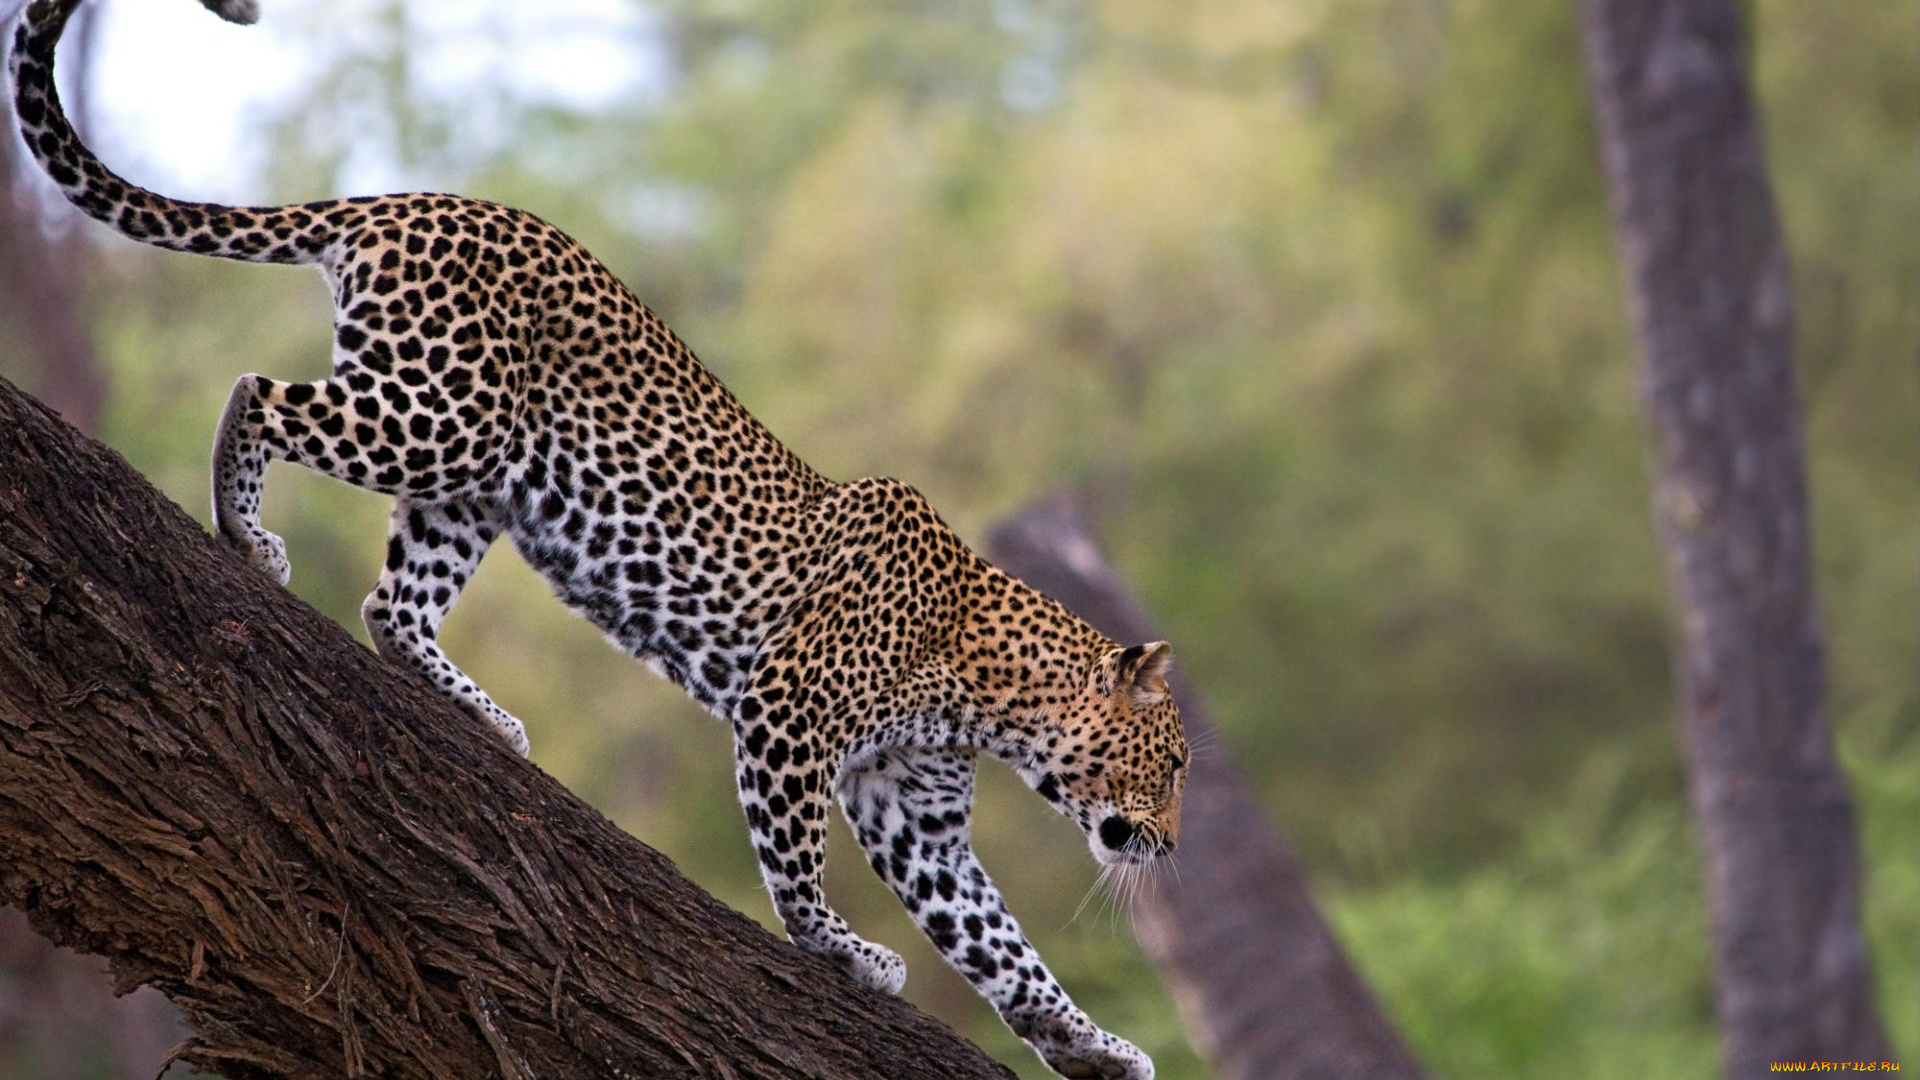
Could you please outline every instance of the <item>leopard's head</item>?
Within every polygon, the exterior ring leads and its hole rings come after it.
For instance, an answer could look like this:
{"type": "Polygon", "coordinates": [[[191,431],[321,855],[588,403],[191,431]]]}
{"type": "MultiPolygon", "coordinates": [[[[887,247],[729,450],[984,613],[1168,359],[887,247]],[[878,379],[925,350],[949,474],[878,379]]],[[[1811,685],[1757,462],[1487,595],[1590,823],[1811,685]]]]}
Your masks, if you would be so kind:
{"type": "Polygon", "coordinates": [[[1030,785],[1086,833],[1093,856],[1104,865],[1145,863],[1173,851],[1178,841],[1180,805],[1191,751],[1165,677],[1173,656],[1168,642],[1157,642],[1125,648],[1113,647],[1100,654],[1019,771],[1030,785]]]}

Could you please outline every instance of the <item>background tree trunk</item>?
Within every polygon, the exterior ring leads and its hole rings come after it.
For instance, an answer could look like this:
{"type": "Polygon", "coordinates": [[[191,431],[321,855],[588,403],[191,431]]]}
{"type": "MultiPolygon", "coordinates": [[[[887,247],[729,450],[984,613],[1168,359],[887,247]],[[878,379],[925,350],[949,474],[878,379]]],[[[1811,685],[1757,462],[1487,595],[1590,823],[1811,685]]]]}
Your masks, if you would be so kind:
{"type": "Polygon", "coordinates": [[[148,986],[116,999],[105,960],[59,948],[34,931],[22,911],[0,907],[0,1078],[39,1078],[118,1077],[127,1080],[151,1080],[168,1049],[183,1037],[175,1008],[158,992],[148,986]]]}
{"type": "MultiPolygon", "coordinates": [[[[5,137],[0,137],[0,330],[4,330],[0,371],[14,376],[84,432],[96,432],[107,383],[83,316],[86,239],[77,227],[83,219],[52,187],[19,139],[10,100],[0,108],[5,137]]],[[[77,12],[73,28],[72,63],[83,87],[96,24],[90,7],[77,12]]],[[[74,101],[75,124],[84,124],[84,92],[74,101]]],[[[11,33],[12,21],[0,21],[11,33]]]]}
{"type": "Polygon", "coordinates": [[[871,992],[708,897],[417,679],[382,662],[335,626],[225,552],[121,461],[0,380],[0,900],[18,904],[50,939],[108,957],[120,987],[151,983],[180,1005],[195,1037],[181,1058],[234,1079],[487,1077],[967,1078],[1011,1075],[944,1027],[898,1000],[871,992]]]}
{"type": "Polygon", "coordinates": [[[1762,140],[1743,68],[1735,0],[1585,0],[1583,28],[1602,145],[1642,357],[1644,402],[1656,440],[1654,507],[1684,625],[1676,645],[1690,794],[1702,837],[1718,974],[1718,1007],[1728,1077],[1760,1076],[1773,1060],[1881,1060],[1888,1056],[1859,923],[1859,867],[1851,804],[1824,715],[1824,655],[1812,584],[1788,263],[1766,174],[1762,140]]]}
{"type": "MultiPolygon", "coordinates": [[[[1175,665],[1174,685],[1191,741],[1197,744],[1184,801],[1177,874],[1159,874],[1137,905],[1139,941],[1174,991],[1196,1044],[1225,1080],[1413,1080],[1423,1074],[1314,905],[1294,856],[1229,761],[1198,693],[1175,665]]],[[[1161,638],[1104,558],[1079,513],[1064,496],[1030,507],[995,529],[989,540],[990,557],[1000,566],[1055,598],[1119,641],[1140,642],[1161,638]]]]}

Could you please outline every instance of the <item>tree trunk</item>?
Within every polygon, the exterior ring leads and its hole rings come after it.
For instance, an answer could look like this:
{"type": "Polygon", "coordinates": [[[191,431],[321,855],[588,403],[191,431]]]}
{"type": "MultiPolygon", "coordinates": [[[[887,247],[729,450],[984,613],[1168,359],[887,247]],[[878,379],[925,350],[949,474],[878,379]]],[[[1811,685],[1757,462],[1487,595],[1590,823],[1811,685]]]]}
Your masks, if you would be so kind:
{"type": "Polygon", "coordinates": [[[1850,799],[1833,755],[1824,710],[1824,655],[1811,577],[1803,452],[1794,365],[1789,270],[1764,164],[1762,139],[1745,76],[1735,0],[1585,0],[1584,38],[1615,218],[1640,343],[1643,395],[1656,446],[1655,511],[1683,621],[1676,646],[1690,795],[1702,838],[1718,975],[1718,1005],[1728,1077],[1760,1076],[1773,1061],[1881,1060],[1888,1056],[1859,923],[1859,867],[1850,799]]]}
{"type": "MultiPolygon", "coordinates": [[[[1204,703],[1176,667],[1175,688],[1194,753],[1184,800],[1177,874],[1160,874],[1139,901],[1137,930],[1144,950],[1171,986],[1197,1044],[1225,1080],[1416,1080],[1422,1073],[1309,897],[1299,865],[1217,743],[1204,703]]],[[[1118,641],[1149,641],[1160,637],[1100,552],[1080,516],[1063,497],[1028,508],[993,531],[988,548],[995,563],[1062,602],[1118,641]]]]}
{"type": "Polygon", "coordinates": [[[381,661],[332,624],[222,550],[124,463],[0,380],[0,901],[18,904],[52,940],[108,957],[120,988],[151,983],[180,1005],[194,1036],[179,1058],[231,1078],[657,1077],[800,1078],[1006,1077],[1010,1075],[941,1025],[897,1000],[874,993],[708,897],[417,679],[381,661]]]}

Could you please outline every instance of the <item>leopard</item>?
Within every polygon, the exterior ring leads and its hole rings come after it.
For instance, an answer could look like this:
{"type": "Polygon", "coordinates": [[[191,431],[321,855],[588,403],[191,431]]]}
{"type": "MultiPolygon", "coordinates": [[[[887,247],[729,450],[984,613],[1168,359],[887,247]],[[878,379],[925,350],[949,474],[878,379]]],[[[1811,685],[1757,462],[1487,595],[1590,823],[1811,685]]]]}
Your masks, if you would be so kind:
{"type": "MultiPolygon", "coordinates": [[[[214,538],[282,586],[291,574],[285,542],[261,524],[262,486],[269,461],[288,461],[393,499],[384,567],[360,614],[378,655],[421,676],[524,757],[530,750],[525,728],[450,660],[437,641],[441,626],[492,544],[504,535],[566,605],[732,727],[736,789],[764,882],[789,939],[870,988],[897,995],[907,975],[899,953],[858,936],[823,895],[826,830],[835,800],[868,860],[937,951],[1060,1076],[1151,1080],[1151,1058],[1077,1007],[1026,937],[971,846],[970,829],[978,757],[997,757],[1079,830],[1102,868],[1149,869],[1175,850],[1190,748],[1167,680],[1173,651],[1164,640],[1125,646],[971,550],[916,489],[889,477],[830,481],[775,438],[613,272],[552,224],[519,209],[443,193],[360,196],[270,207],[236,207],[160,196],[112,173],[76,135],[55,89],[54,50],[80,0],[35,0],[18,21],[9,62],[17,124],[30,153],[72,205],[126,237],[165,249],[255,263],[318,266],[334,302],[330,376],[306,383],[245,374],[234,385],[216,430],[211,461],[214,538]]],[[[243,24],[259,18],[255,0],[200,0],[214,15],[243,24]]]]}

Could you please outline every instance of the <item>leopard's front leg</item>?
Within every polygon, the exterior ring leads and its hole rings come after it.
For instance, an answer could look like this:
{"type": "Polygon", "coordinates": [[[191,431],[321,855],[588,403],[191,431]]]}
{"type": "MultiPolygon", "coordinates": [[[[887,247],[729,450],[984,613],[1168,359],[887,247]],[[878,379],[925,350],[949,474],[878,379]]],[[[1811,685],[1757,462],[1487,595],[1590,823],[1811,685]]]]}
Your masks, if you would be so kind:
{"type": "Polygon", "coordinates": [[[781,721],[792,714],[786,693],[773,705],[753,691],[741,700],[734,725],[738,791],[765,883],[791,940],[806,950],[830,958],[860,982],[888,994],[897,994],[906,982],[906,962],[893,950],[860,938],[825,900],[823,882],[826,831],[830,802],[830,774],[815,745],[807,744],[803,750],[781,721]]]}
{"type": "Polygon", "coordinates": [[[964,751],[898,750],[885,752],[841,778],[839,794],[844,813],[877,873],[888,883],[941,954],[993,1004],[1005,1022],[1057,1072],[1066,1077],[1153,1080],[1152,1060],[1127,1041],[1101,1030],[1069,997],[1027,940],[970,847],[969,827],[975,770],[973,754],[964,751]]]}

